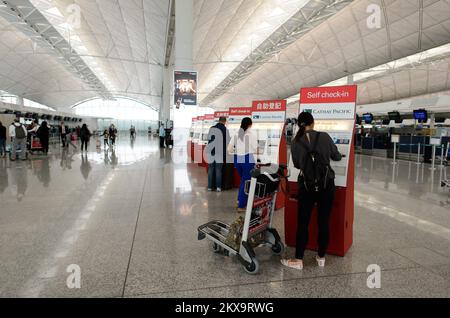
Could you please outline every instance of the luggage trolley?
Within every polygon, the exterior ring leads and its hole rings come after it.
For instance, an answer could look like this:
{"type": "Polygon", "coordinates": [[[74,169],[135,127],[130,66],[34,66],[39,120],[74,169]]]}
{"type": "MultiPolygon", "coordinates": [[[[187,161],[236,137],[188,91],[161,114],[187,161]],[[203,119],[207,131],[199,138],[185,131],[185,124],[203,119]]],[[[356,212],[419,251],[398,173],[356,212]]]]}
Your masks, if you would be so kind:
{"type": "Polygon", "coordinates": [[[213,221],[203,225],[198,228],[198,241],[207,238],[213,242],[213,246],[214,252],[222,254],[226,256],[232,255],[236,255],[248,274],[257,274],[259,271],[259,265],[254,248],[262,245],[266,246],[270,246],[274,254],[281,255],[284,250],[284,245],[276,229],[273,228],[273,219],[278,190],[279,191],[281,180],[287,178],[285,173],[287,166],[276,166],[270,165],[259,165],[251,173],[251,180],[246,182],[246,192],[249,196],[244,221],[242,226],[239,230],[239,235],[237,244],[230,244],[229,237],[235,226],[219,221],[213,221]]]}

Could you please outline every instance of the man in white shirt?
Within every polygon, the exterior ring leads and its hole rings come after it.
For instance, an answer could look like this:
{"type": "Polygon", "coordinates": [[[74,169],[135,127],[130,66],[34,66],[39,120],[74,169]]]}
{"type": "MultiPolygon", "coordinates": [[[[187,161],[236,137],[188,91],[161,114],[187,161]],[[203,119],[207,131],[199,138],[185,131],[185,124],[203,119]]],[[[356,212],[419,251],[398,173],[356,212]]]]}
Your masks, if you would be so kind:
{"type": "Polygon", "coordinates": [[[16,160],[16,152],[19,145],[21,151],[20,154],[20,160],[26,160],[27,144],[27,134],[28,136],[27,130],[25,126],[21,124],[19,118],[15,118],[14,122],[9,128],[9,135],[12,141],[11,156],[11,160],[14,161],[16,160]]]}

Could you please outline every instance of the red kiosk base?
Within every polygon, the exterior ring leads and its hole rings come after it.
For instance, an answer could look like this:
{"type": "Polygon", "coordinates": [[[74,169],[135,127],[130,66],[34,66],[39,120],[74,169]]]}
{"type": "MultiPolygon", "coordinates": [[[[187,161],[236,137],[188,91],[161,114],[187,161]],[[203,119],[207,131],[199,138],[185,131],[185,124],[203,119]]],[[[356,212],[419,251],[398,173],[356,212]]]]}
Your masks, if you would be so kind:
{"type": "MultiPolygon", "coordinates": [[[[329,247],[327,253],[333,255],[344,257],[353,244],[354,199],[354,149],[352,146],[349,163],[348,184],[348,188],[337,187],[334,204],[330,220],[330,236],[329,247]]],[[[285,236],[286,244],[291,247],[296,247],[297,222],[298,208],[298,184],[290,181],[289,188],[289,193],[286,198],[285,217],[285,236]]],[[[315,209],[311,218],[309,229],[309,241],[307,249],[316,251],[318,247],[317,244],[318,231],[317,220],[317,213],[315,209]]]]}

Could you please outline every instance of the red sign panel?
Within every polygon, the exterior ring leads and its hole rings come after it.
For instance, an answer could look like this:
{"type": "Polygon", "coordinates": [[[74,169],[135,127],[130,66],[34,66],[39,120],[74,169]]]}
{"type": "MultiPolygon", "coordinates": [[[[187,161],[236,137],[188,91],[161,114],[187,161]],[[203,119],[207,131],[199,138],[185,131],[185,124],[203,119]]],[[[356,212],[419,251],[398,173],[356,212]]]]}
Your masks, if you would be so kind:
{"type": "Polygon", "coordinates": [[[204,116],[204,119],[207,120],[214,120],[215,116],[214,118],[214,114],[208,114],[204,116]]]}
{"type": "Polygon", "coordinates": [[[219,118],[223,117],[228,118],[229,116],[229,112],[227,111],[217,111],[219,112],[215,112],[214,116],[215,118],[219,118]]]}
{"type": "Polygon", "coordinates": [[[238,108],[230,108],[229,111],[229,115],[232,116],[251,116],[252,114],[252,108],[246,107],[240,107],[238,108]]]}
{"type": "Polygon", "coordinates": [[[351,85],[349,86],[326,87],[302,88],[300,92],[300,104],[318,104],[325,103],[329,104],[338,103],[352,103],[356,102],[357,96],[357,85],[351,85]]]}
{"type": "Polygon", "coordinates": [[[286,100],[269,100],[267,101],[254,101],[252,105],[252,108],[253,112],[269,112],[278,111],[276,112],[282,111],[286,111],[287,105],[287,104],[286,100]]]}

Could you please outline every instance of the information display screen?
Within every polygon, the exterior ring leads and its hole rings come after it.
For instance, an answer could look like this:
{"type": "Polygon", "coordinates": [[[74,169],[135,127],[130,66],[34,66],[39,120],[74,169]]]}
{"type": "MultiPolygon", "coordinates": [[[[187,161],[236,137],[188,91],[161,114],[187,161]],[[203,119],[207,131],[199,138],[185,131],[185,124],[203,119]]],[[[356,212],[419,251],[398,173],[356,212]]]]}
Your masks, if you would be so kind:
{"type": "Polygon", "coordinates": [[[363,117],[363,121],[367,124],[371,124],[373,122],[374,118],[374,116],[372,114],[368,113],[366,114],[364,114],[363,117]]]}
{"type": "Polygon", "coordinates": [[[413,115],[414,113],[414,119],[422,123],[427,122],[428,120],[428,112],[426,110],[422,109],[420,110],[414,110],[413,115]]]}

